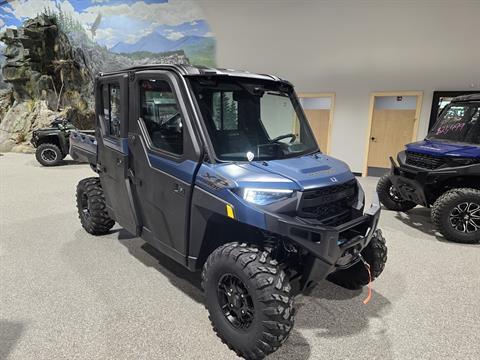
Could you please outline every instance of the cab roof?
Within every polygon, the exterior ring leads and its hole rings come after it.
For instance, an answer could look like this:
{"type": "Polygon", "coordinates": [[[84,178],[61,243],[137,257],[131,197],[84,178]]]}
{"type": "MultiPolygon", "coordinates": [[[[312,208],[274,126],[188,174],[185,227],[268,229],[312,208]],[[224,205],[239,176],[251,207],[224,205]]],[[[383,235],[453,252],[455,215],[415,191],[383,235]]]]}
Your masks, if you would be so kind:
{"type": "Polygon", "coordinates": [[[262,80],[289,82],[276,76],[267,74],[260,74],[248,72],[248,71],[209,67],[185,65],[161,64],[150,64],[146,65],[140,65],[112,72],[102,72],[97,75],[101,77],[126,73],[133,73],[141,71],[156,70],[161,70],[174,71],[183,76],[230,76],[252,78],[262,80]]]}
{"type": "Polygon", "coordinates": [[[451,102],[475,102],[480,101],[480,93],[476,93],[478,94],[474,94],[459,96],[454,98],[451,102]]]}

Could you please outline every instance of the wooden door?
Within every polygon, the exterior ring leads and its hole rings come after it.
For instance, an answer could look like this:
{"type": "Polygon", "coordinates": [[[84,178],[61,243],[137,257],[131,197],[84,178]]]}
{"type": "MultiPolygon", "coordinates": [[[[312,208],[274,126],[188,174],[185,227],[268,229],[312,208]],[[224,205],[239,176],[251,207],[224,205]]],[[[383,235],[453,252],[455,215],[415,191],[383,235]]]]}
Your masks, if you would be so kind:
{"type": "Polygon", "coordinates": [[[313,132],[321,151],[325,153],[328,151],[328,137],[330,118],[330,110],[326,109],[313,109],[311,110],[304,110],[311,128],[313,132]]]}
{"type": "Polygon", "coordinates": [[[391,166],[389,158],[391,155],[395,160],[398,153],[404,149],[404,145],[410,143],[414,132],[415,118],[416,110],[384,109],[374,109],[373,113],[369,152],[368,159],[368,167],[383,168],[388,168],[391,166]]]}

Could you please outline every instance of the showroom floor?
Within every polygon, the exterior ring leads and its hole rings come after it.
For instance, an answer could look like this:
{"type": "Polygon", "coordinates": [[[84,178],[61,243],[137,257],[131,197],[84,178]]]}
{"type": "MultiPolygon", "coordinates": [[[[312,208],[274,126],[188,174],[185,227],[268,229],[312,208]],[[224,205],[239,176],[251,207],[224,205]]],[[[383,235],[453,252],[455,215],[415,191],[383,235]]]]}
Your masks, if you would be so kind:
{"type": "MultiPolygon", "coordinates": [[[[165,257],[157,254],[140,239],[132,237],[117,227],[108,236],[92,237],[82,230],[76,212],[74,195],[76,183],[82,178],[94,175],[87,165],[70,164],[54,168],[41,168],[32,155],[4,154],[0,159],[0,359],[235,359],[234,354],[216,338],[210,326],[202,300],[198,274],[192,274],[165,257]]],[[[389,259],[383,276],[375,282],[373,300],[367,305],[361,304],[367,292],[348,291],[326,282],[319,284],[309,295],[296,298],[297,312],[294,331],[282,348],[269,358],[278,359],[480,359],[480,246],[449,243],[436,236],[429,222],[429,211],[418,207],[407,215],[384,211],[380,222],[389,247],[389,259]]],[[[361,179],[368,195],[374,190],[375,178],[361,179]]]]}

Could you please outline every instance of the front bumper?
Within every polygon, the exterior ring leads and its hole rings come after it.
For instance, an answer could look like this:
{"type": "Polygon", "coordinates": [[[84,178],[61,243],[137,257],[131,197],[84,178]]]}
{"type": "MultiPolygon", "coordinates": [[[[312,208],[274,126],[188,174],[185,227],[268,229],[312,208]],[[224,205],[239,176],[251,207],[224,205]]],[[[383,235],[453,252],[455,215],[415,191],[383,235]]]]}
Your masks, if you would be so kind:
{"type": "Polygon", "coordinates": [[[30,142],[34,148],[36,148],[38,143],[38,136],[35,131],[32,133],[32,137],[30,142]]]}
{"type": "Polygon", "coordinates": [[[397,166],[393,159],[390,158],[392,165],[390,179],[395,188],[403,199],[413,202],[416,204],[427,207],[429,206],[425,190],[428,183],[432,181],[429,171],[413,169],[413,168],[397,166]]]}
{"type": "Polygon", "coordinates": [[[308,260],[301,281],[301,287],[304,288],[313,282],[317,282],[326,278],[328,274],[340,269],[349,267],[358,261],[360,252],[366,247],[375,235],[380,215],[381,208],[377,193],[375,193],[371,207],[360,216],[339,226],[333,227],[323,225],[317,220],[283,216],[276,214],[267,214],[267,229],[272,232],[288,238],[294,243],[309,252],[308,260]]]}
{"type": "Polygon", "coordinates": [[[472,177],[477,176],[480,169],[480,165],[476,164],[467,166],[452,167],[433,170],[428,170],[414,167],[407,165],[399,159],[400,162],[398,166],[394,160],[390,158],[392,166],[390,176],[392,183],[403,199],[411,201],[422,206],[429,207],[436,198],[435,195],[438,195],[437,190],[440,184],[453,178],[460,178],[463,176],[468,176],[472,177]]]}

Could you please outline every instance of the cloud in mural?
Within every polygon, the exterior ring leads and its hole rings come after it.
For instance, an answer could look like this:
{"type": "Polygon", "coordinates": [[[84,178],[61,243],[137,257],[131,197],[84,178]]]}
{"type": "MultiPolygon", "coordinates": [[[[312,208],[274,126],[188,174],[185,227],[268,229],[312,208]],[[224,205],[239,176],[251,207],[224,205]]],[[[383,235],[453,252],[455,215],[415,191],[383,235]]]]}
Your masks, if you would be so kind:
{"type": "Polygon", "coordinates": [[[195,62],[213,66],[215,62],[215,40],[207,22],[201,10],[194,0],[145,0],[141,1],[123,0],[12,0],[0,8],[0,28],[18,27],[26,20],[34,17],[48,9],[51,12],[66,14],[83,28],[85,35],[91,40],[115,53],[128,54],[143,52],[158,53],[184,50],[188,58],[195,62]]]}

